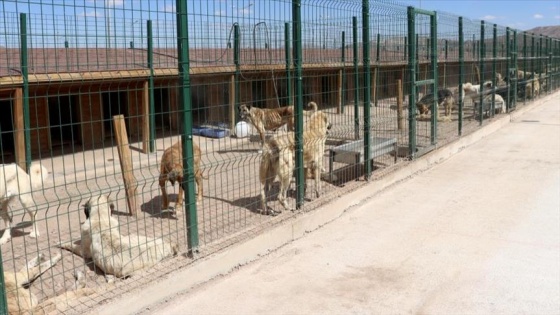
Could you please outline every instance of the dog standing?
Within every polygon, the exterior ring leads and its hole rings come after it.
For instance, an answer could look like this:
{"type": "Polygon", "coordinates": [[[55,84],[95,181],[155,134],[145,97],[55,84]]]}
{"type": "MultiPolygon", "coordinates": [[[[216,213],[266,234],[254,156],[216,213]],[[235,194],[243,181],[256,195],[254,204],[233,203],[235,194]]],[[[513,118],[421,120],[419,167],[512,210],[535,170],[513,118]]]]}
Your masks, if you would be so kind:
{"type": "MultiPolygon", "coordinates": [[[[182,185],[183,177],[183,166],[182,145],[182,141],[179,141],[167,149],[165,151],[162,157],[160,168],[159,184],[162,195],[162,209],[164,210],[169,208],[169,202],[165,184],[169,180],[173,186],[177,181],[179,185],[178,195],[175,209],[178,210],[182,209],[184,190],[182,185]]],[[[200,147],[195,143],[193,141],[194,169],[194,175],[197,188],[197,204],[201,203],[203,195],[203,175],[200,169],[201,153],[200,147]]]]}
{"type": "MultiPolygon", "coordinates": [[[[445,112],[445,116],[450,117],[452,111],[455,103],[454,97],[452,92],[448,89],[442,89],[437,91],[437,103],[438,113],[440,106],[444,106],[445,112]]],[[[416,104],[417,108],[420,114],[420,117],[425,117],[429,112],[434,101],[434,94],[425,94],[416,104]]]]}
{"type": "MultiPolygon", "coordinates": [[[[270,212],[266,204],[266,195],[274,179],[278,176],[280,183],[280,191],[277,199],[286,210],[292,210],[286,201],[286,197],[295,166],[294,162],[295,152],[295,135],[292,131],[286,134],[274,137],[265,143],[259,169],[259,176],[261,184],[261,204],[263,213],[278,214],[273,211],[270,212]]],[[[313,178],[315,181],[315,195],[319,198],[321,187],[321,182],[320,173],[323,167],[323,157],[327,133],[331,126],[327,116],[324,112],[318,111],[311,115],[303,131],[303,156],[306,178],[313,178]]]]}
{"type": "Polygon", "coordinates": [[[32,190],[39,188],[48,177],[48,172],[46,168],[40,164],[36,163],[31,165],[29,175],[16,164],[0,164],[0,200],[2,207],[0,214],[6,225],[6,228],[0,240],[0,245],[7,243],[11,238],[11,225],[12,219],[9,213],[9,205],[13,199],[18,198],[26,211],[31,216],[32,226],[32,230],[28,236],[35,238],[39,236],[39,232],[36,223],[36,217],[37,211],[35,202],[31,193],[32,190]]]}
{"type": "MultiPolygon", "coordinates": [[[[153,238],[132,234],[126,236],[119,233],[119,222],[111,214],[111,209],[105,196],[99,196],[90,198],[85,205],[86,220],[81,226],[81,241],[77,243],[70,243],[60,244],[59,247],[70,251],[82,257],[86,260],[92,259],[94,264],[108,275],[112,275],[118,278],[126,277],[145,268],[149,268],[165,258],[177,255],[179,245],[165,241],[161,238],[153,238]]],[[[112,277],[106,277],[108,282],[113,281],[112,277]]]]}
{"type": "MultiPolygon", "coordinates": [[[[256,107],[251,107],[243,104],[239,106],[240,119],[246,121],[255,127],[259,133],[261,141],[261,145],[264,145],[265,141],[265,135],[266,131],[275,131],[284,125],[287,125],[287,131],[295,131],[295,127],[294,106],[288,106],[270,109],[270,108],[261,109],[256,107]]],[[[303,110],[304,117],[307,119],[318,110],[317,103],[312,101],[307,104],[308,110],[303,110]]]]}
{"type": "Polygon", "coordinates": [[[290,131],[294,129],[294,122],[293,118],[294,114],[294,110],[293,106],[289,106],[274,108],[267,108],[263,109],[242,104],[241,104],[239,108],[240,119],[246,121],[254,126],[259,133],[261,140],[261,145],[264,145],[265,139],[265,131],[274,131],[286,124],[290,131]]]}

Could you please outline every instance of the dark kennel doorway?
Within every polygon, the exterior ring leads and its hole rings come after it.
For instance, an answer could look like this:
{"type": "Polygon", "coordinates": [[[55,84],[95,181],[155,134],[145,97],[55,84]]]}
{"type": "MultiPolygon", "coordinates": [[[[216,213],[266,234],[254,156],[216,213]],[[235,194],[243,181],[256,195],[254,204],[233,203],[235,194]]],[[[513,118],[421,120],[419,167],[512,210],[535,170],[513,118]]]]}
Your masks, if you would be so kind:
{"type": "Polygon", "coordinates": [[[63,146],[71,144],[80,144],[81,142],[79,111],[79,99],[77,95],[60,95],[60,96],[48,98],[49,121],[51,142],[51,147],[63,146]]]}
{"type": "Polygon", "coordinates": [[[256,79],[255,80],[251,82],[253,99],[253,104],[251,105],[260,108],[266,108],[266,80],[256,79]]]}
{"type": "Polygon", "coordinates": [[[157,132],[168,133],[171,129],[171,119],[172,115],[169,100],[169,88],[155,88],[154,91],[155,128],[157,132]]]}
{"type": "Polygon", "coordinates": [[[113,116],[118,115],[122,115],[127,118],[128,109],[127,102],[127,93],[124,91],[113,91],[111,92],[106,92],[102,93],[103,116],[104,136],[106,138],[112,138],[114,134],[113,127],[113,116]]]}
{"type": "Polygon", "coordinates": [[[0,115],[0,131],[1,135],[0,140],[1,164],[13,162],[15,161],[15,143],[14,136],[13,113],[13,102],[9,99],[0,99],[0,108],[2,112],[2,115],[0,115]]]}

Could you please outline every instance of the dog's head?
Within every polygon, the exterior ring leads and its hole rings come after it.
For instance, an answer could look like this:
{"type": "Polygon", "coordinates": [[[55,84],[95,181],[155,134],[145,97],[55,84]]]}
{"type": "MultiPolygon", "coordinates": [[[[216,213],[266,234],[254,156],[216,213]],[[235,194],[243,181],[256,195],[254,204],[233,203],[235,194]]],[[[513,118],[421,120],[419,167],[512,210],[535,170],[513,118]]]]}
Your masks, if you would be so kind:
{"type": "Polygon", "coordinates": [[[240,119],[245,121],[250,117],[250,113],[251,107],[246,105],[247,104],[241,104],[239,107],[239,113],[240,119]]]}
{"type": "Polygon", "coordinates": [[[90,198],[83,206],[84,208],[84,212],[86,219],[90,219],[90,217],[101,216],[105,216],[110,217],[114,211],[114,204],[109,202],[107,198],[103,195],[98,196],[90,198]]]}

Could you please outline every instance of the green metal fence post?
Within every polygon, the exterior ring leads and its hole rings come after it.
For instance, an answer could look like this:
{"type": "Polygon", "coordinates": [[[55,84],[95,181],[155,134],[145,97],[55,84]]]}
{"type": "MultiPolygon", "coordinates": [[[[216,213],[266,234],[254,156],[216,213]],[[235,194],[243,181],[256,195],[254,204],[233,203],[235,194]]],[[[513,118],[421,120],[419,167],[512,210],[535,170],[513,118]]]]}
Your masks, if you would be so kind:
{"type": "Polygon", "coordinates": [[[484,67],[485,47],[484,43],[485,39],[485,22],[481,20],[480,38],[479,51],[479,58],[480,77],[479,79],[480,89],[479,106],[478,104],[480,124],[481,126],[483,122],[483,93],[484,87],[483,83],[484,81],[484,67]]]}
{"type": "Polygon", "coordinates": [[[464,40],[463,21],[463,17],[458,17],[459,29],[459,61],[459,101],[458,124],[458,135],[461,136],[463,127],[463,115],[464,99],[463,101],[464,95],[463,87],[464,79],[464,40]]]}
{"type": "MultiPolygon", "coordinates": [[[[536,56],[535,55],[535,34],[533,33],[531,33],[531,50],[530,55],[531,53],[530,64],[530,73],[534,73],[535,71],[535,67],[534,60],[536,56]]],[[[533,79],[531,82],[531,98],[533,98],[535,97],[534,93],[535,89],[535,82],[533,79]]]]}
{"type": "Polygon", "coordinates": [[[508,82],[507,96],[506,103],[507,112],[509,112],[512,106],[512,99],[511,95],[512,85],[510,70],[512,68],[511,51],[511,42],[510,33],[511,31],[509,27],[506,27],[506,68],[507,70],[506,75],[508,82]]]}
{"type": "Polygon", "coordinates": [[[410,87],[408,116],[409,120],[409,156],[413,159],[416,153],[416,105],[417,87],[415,83],[417,74],[416,70],[417,64],[417,37],[415,33],[415,16],[414,7],[409,6],[407,10],[408,21],[409,55],[409,59],[408,63],[409,69],[409,77],[410,87]]]}
{"type": "Polygon", "coordinates": [[[341,38],[342,45],[341,46],[341,58],[342,66],[341,91],[341,95],[340,97],[342,104],[340,104],[341,108],[341,113],[342,115],[345,111],[345,95],[346,87],[345,89],[346,77],[346,53],[345,55],[346,50],[345,35],[345,31],[342,31],[341,38]]]}
{"type": "Polygon", "coordinates": [[[31,163],[31,145],[30,122],[29,95],[28,63],[28,46],[27,21],[25,13],[20,13],[20,57],[22,80],[22,94],[24,126],[25,157],[26,171],[29,171],[31,163]]]}
{"type": "Polygon", "coordinates": [[[379,74],[380,69],[379,65],[380,59],[381,50],[380,49],[380,35],[381,34],[377,33],[376,41],[376,69],[377,73],[375,76],[375,87],[374,96],[375,94],[374,105],[376,107],[378,107],[378,102],[379,96],[378,92],[379,88],[378,89],[379,84],[380,72],[379,74]]]}
{"type": "Polygon", "coordinates": [[[363,85],[364,89],[363,109],[364,115],[364,148],[363,146],[364,154],[364,177],[368,181],[371,173],[372,164],[370,160],[370,148],[371,144],[370,127],[370,120],[371,84],[371,75],[370,52],[370,15],[369,8],[370,10],[369,0],[362,0],[362,15],[363,55],[364,77],[364,81],[363,85]]]}
{"type": "Polygon", "coordinates": [[[353,51],[354,73],[354,139],[358,140],[360,135],[359,134],[359,97],[360,91],[359,86],[359,69],[358,46],[358,20],[356,16],[353,16],[352,20],[353,34],[353,51]]]}
{"type": "Polygon", "coordinates": [[[294,105],[295,113],[295,138],[296,192],[296,208],[300,209],[304,201],[304,180],[303,157],[303,81],[302,77],[303,73],[302,68],[302,36],[301,5],[301,0],[292,0],[292,7],[293,31],[293,57],[295,73],[296,87],[295,94],[296,100],[294,105]]]}
{"type": "Polygon", "coordinates": [[[432,71],[433,85],[434,101],[432,105],[431,126],[431,144],[434,145],[437,143],[438,115],[438,96],[437,98],[438,90],[438,61],[437,38],[437,13],[432,14],[434,15],[430,15],[430,20],[431,30],[430,34],[431,52],[431,61],[432,71]]]}
{"type": "Polygon", "coordinates": [[[238,23],[234,23],[234,63],[235,67],[234,82],[234,99],[235,105],[234,103],[235,119],[234,124],[236,124],[239,120],[240,93],[240,78],[241,74],[240,65],[240,32],[238,23]]]}
{"type": "Polygon", "coordinates": [[[2,251],[0,247],[0,314],[8,314],[7,300],[6,295],[6,287],[4,277],[3,266],[2,251]]]}
{"type": "Polygon", "coordinates": [[[517,64],[519,55],[517,51],[517,30],[514,30],[513,33],[513,52],[512,50],[513,56],[513,62],[514,74],[513,95],[513,108],[517,107],[517,71],[518,69],[517,64]]]}
{"type": "Polygon", "coordinates": [[[290,50],[291,46],[290,43],[290,27],[287,21],[284,26],[284,42],[285,52],[286,70],[287,92],[288,105],[294,104],[292,88],[291,67],[291,55],[290,50]]]}
{"type": "MultiPolygon", "coordinates": [[[[524,74],[522,80],[524,81],[526,80],[526,76],[525,74],[527,71],[527,33],[525,32],[523,32],[523,72],[524,74]]],[[[526,103],[527,98],[526,87],[525,90],[523,93],[523,105],[527,104],[526,103]]]]}
{"type": "Polygon", "coordinates": [[[178,61],[178,67],[180,87],[179,101],[182,105],[183,115],[183,134],[182,138],[183,160],[184,175],[182,184],[185,194],[185,207],[187,231],[187,245],[190,254],[194,256],[198,251],[199,242],[198,233],[198,225],[196,201],[194,187],[194,171],[192,123],[191,85],[190,80],[189,41],[188,25],[187,4],[185,0],[176,0],[177,21],[178,61]]]}
{"type": "MultiPolygon", "coordinates": [[[[493,43],[492,50],[493,48],[492,57],[492,87],[495,91],[497,83],[496,73],[497,65],[496,66],[497,52],[497,24],[493,24],[493,43]]],[[[494,116],[495,112],[495,92],[494,90],[492,93],[491,116],[494,116]]]]}
{"type": "Polygon", "coordinates": [[[149,152],[152,153],[155,151],[155,109],[154,86],[154,75],[153,52],[153,41],[152,20],[147,20],[147,63],[150,70],[150,74],[148,78],[149,92],[149,113],[147,113],[149,116],[149,152]]]}

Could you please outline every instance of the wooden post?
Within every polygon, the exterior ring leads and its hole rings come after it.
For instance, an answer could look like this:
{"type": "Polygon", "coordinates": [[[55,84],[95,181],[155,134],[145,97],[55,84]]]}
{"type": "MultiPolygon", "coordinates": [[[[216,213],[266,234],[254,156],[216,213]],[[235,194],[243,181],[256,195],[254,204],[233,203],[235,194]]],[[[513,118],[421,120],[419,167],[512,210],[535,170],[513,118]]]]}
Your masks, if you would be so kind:
{"type": "Polygon", "coordinates": [[[14,93],[13,114],[14,127],[15,157],[16,162],[22,169],[26,170],[26,154],[25,141],[24,126],[23,103],[23,93],[22,88],[16,88],[14,93]]]}
{"type": "Polygon", "coordinates": [[[146,154],[149,153],[150,129],[150,121],[149,117],[150,113],[149,106],[149,82],[144,80],[142,94],[141,98],[142,108],[142,152],[146,154]]]}
{"type": "Polygon", "coordinates": [[[338,99],[337,114],[341,114],[342,112],[343,101],[345,101],[342,99],[343,93],[343,72],[344,71],[340,70],[338,72],[338,90],[337,88],[338,99]]]}
{"type": "Polygon", "coordinates": [[[398,79],[400,80],[397,80],[397,112],[398,130],[403,130],[404,128],[403,104],[403,95],[402,80],[398,79]]]}
{"type": "Polygon", "coordinates": [[[136,197],[137,185],[133,172],[133,164],[126,129],[125,121],[123,115],[115,115],[113,118],[113,123],[114,131],[117,142],[118,153],[124,182],[126,191],[127,202],[130,215],[137,216],[137,201],[136,197]]]}
{"type": "Polygon", "coordinates": [[[235,130],[235,98],[235,75],[231,75],[230,78],[229,94],[230,112],[230,126],[231,134],[233,134],[235,130]]]}

